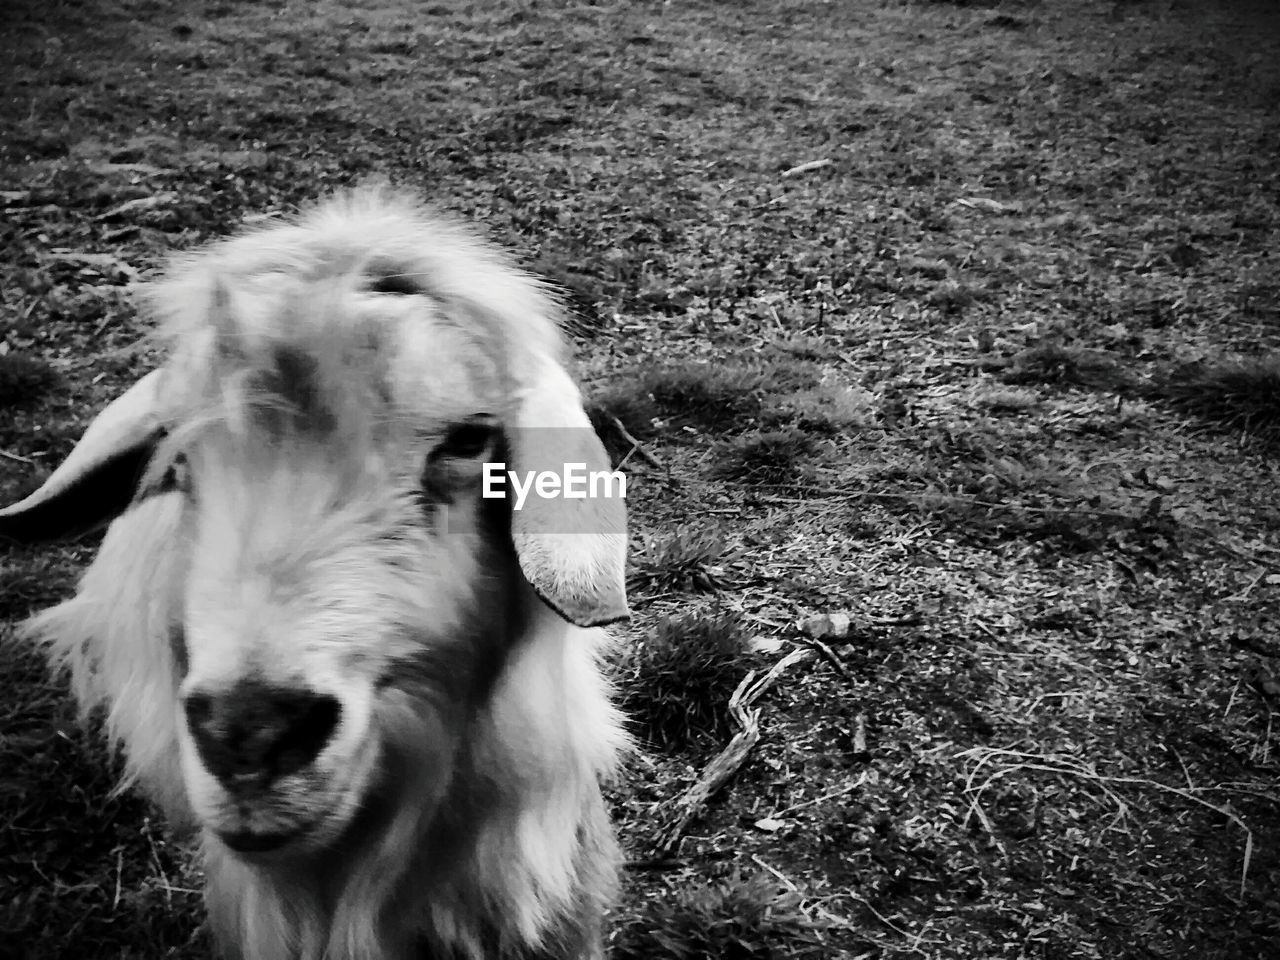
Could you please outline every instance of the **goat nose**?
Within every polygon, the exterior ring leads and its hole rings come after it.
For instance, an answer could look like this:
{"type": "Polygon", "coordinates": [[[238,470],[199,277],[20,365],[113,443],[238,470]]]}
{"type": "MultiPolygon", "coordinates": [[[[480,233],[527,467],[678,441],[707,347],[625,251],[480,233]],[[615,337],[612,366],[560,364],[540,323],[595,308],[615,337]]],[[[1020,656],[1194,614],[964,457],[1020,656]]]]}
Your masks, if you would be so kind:
{"type": "Polygon", "coordinates": [[[254,682],[243,682],[217,692],[195,689],[183,698],[189,728],[203,764],[216,778],[226,784],[262,786],[305,767],[315,759],[332,736],[342,711],[336,697],[306,689],[285,688],[254,682]]]}

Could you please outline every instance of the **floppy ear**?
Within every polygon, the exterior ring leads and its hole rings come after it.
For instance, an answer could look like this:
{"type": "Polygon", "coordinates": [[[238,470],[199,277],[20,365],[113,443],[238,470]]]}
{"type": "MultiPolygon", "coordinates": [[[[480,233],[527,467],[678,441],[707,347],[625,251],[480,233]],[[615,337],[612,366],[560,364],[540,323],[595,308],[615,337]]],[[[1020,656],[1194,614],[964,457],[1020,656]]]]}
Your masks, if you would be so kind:
{"type": "MultiPolygon", "coordinates": [[[[586,497],[543,497],[531,488],[520,509],[511,508],[511,535],[522,571],[539,596],[567,621],[588,628],[622,620],[630,616],[625,593],[626,513],[621,491],[614,487],[594,491],[584,482],[586,497]]],[[[541,357],[535,375],[520,389],[508,439],[510,467],[521,478],[547,473],[563,478],[573,472],[590,474],[611,469],[610,461],[584,410],[577,387],[557,362],[541,357]]]]}
{"type": "Polygon", "coordinates": [[[0,510],[0,536],[24,543],[75,537],[105,525],[125,510],[132,502],[156,444],[165,431],[158,413],[157,395],[162,371],[149,373],[97,415],[65,461],[57,467],[40,488],[20,502],[0,510]]]}

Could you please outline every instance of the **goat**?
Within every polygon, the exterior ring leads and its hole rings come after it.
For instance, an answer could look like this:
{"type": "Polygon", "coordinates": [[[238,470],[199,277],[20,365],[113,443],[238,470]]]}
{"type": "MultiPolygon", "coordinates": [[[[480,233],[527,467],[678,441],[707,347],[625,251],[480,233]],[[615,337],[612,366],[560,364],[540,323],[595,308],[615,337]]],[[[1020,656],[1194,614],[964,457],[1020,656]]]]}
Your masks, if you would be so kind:
{"type": "Polygon", "coordinates": [[[207,880],[205,898],[214,939],[227,957],[248,960],[579,960],[603,956],[602,919],[616,891],[619,853],[600,787],[630,743],[599,663],[610,641],[601,626],[625,618],[625,507],[618,498],[530,499],[522,508],[481,495],[481,464],[501,460],[524,472],[608,462],[565,365],[556,298],[461,224],[432,213],[408,193],[381,185],[343,192],[287,221],[256,227],[178,261],[145,292],[167,359],[106,407],[39,490],[0,512],[0,536],[27,542],[76,535],[110,524],[72,599],[31,618],[27,630],[69,674],[83,710],[99,710],[125,757],[126,778],[159,803],[173,826],[198,831],[207,880]]]}

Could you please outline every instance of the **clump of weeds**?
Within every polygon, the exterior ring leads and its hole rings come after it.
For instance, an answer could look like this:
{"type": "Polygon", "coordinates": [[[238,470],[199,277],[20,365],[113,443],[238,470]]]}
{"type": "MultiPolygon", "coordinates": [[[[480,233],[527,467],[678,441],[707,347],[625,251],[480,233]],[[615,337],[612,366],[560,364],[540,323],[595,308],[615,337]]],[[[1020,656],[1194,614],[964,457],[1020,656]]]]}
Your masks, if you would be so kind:
{"type": "Polygon", "coordinates": [[[745,877],[738,874],[719,884],[700,884],[681,890],[668,899],[650,901],[635,920],[622,931],[611,953],[618,960],[650,960],[660,957],[684,960],[771,960],[782,957],[808,956],[817,943],[814,933],[818,926],[803,910],[799,894],[780,888],[775,879],[762,875],[745,877]]]}
{"type": "Polygon", "coordinates": [[[754,358],[738,358],[719,363],[682,362],[618,375],[616,384],[597,395],[596,404],[638,437],[651,436],[666,427],[687,427],[710,432],[732,432],[752,427],[773,398],[816,387],[821,380],[821,369],[803,360],[782,360],[766,364],[754,358]]]}
{"type": "Polygon", "coordinates": [[[57,374],[45,360],[19,353],[0,354],[0,407],[13,406],[34,401],[51,388],[58,380],[57,374]]]}
{"type": "Polygon", "coordinates": [[[739,617],[719,609],[661,618],[624,664],[623,705],[638,727],[638,732],[648,742],[663,749],[689,746],[702,737],[722,738],[729,729],[728,700],[749,669],[746,636],[739,617]]]}
{"type": "Polygon", "coordinates": [[[658,590],[695,591],[716,590],[716,574],[713,568],[727,558],[727,540],[720,530],[694,527],[680,529],[668,534],[647,536],[643,540],[630,585],[658,590]]]}
{"type": "Polygon", "coordinates": [[[1191,364],[1152,382],[1147,392],[1152,398],[1166,401],[1185,412],[1273,442],[1280,439],[1280,356],[1272,355],[1254,360],[1224,360],[1191,364]]]}
{"type": "Polygon", "coordinates": [[[709,474],[715,479],[762,484],[779,484],[812,478],[814,469],[810,459],[817,451],[817,444],[811,435],[799,427],[792,426],[782,429],[756,432],[729,440],[717,446],[712,452],[714,463],[709,474]]]}

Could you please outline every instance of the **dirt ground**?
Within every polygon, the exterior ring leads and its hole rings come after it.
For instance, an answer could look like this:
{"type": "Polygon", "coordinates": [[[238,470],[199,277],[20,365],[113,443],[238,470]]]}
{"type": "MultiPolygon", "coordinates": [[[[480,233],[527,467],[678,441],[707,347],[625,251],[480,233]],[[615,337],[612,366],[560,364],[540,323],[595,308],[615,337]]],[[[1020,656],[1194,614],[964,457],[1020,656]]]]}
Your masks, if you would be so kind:
{"type": "MultiPolygon", "coordinates": [[[[612,795],[630,866],[611,937],[618,958],[1280,958],[1280,597],[1280,526],[1275,425],[1280,419],[1280,9],[1270,2],[854,0],[405,2],[9,0],[0,9],[0,502],[29,490],[60,460],[96,409],[156,362],[128,291],[167,255],[375,173],[421,188],[442,207],[474,220],[572,297],[582,375],[608,429],[622,425],[643,447],[630,455],[634,608],[615,674],[648,742],[612,795]],[[761,738],[705,811],[673,834],[675,804],[736,729],[723,704],[748,668],[760,675],[795,649],[806,650],[756,703],[761,738]],[[1206,370],[1254,376],[1206,404],[1206,370]],[[679,666],[662,659],[669,639],[707,653],[679,666]]],[[[206,957],[196,864],[139,799],[110,792],[117,766],[36,654],[0,630],[0,958],[206,957]]],[[[0,623],[66,596],[93,545],[0,550],[0,623]]]]}

